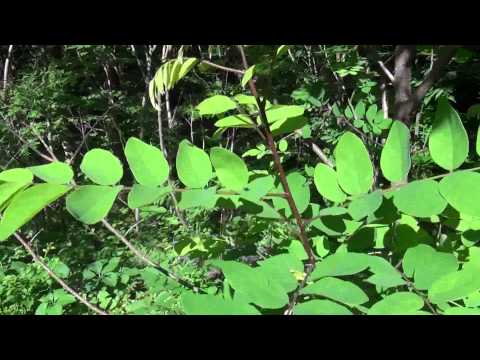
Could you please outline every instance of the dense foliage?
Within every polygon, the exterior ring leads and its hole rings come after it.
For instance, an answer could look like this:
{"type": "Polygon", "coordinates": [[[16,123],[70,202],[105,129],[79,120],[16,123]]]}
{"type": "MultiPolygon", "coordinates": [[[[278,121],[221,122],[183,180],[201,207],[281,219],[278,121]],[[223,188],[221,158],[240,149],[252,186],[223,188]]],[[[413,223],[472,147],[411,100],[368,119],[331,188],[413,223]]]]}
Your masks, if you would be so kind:
{"type": "Polygon", "coordinates": [[[0,314],[146,314],[443,315],[480,315],[480,164],[479,48],[458,46],[410,46],[238,45],[24,46],[0,46],[2,81],[0,108],[0,314]]]}

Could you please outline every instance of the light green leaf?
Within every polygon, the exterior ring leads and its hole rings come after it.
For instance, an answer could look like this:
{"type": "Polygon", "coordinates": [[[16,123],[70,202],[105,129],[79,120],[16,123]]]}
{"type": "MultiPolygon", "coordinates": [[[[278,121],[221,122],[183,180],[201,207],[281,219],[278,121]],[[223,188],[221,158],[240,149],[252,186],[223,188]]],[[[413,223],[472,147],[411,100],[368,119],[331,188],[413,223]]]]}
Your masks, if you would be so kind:
{"type": "Polygon", "coordinates": [[[417,311],[421,309],[424,305],[423,299],[419,296],[413,293],[407,292],[398,292],[387,296],[380,301],[374,304],[368,311],[368,315],[413,315],[417,311]]]}
{"type": "Polygon", "coordinates": [[[43,209],[70,190],[70,187],[62,185],[48,184],[38,184],[14,196],[11,202],[4,212],[3,216],[0,222],[0,241],[4,241],[22,226],[29,221],[43,209]]]}
{"type": "Polygon", "coordinates": [[[406,180],[409,171],[411,166],[410,149],[410,131],[406,125],[399,121],[395,121],[392,126],[381,154],[380,165],[385,178],[392,182],[398,182],[406,180]]]}
{"type": "Polygon", "coordinates": [[[365,116],[366,108],[365,103],[361,101],[357,103],[354,110],[355,110],[355,114],[358,119],[360,119],[364,117],[365,116]]]}
{"type": "Polygon", "coordinates": [[[292,273],[296,272],[303,273],[303,263],[296,257],[290,254],[279,254],[259,262],[260,267],[259,268],[262,273],[272,282],[280,284],[287,293],[294,291],[298,287],[298,282],[292,273]]]}
{"type": "MultiPolygon", "coordinates": [[[[286,179],[294,201],[298,210],[300,214],[304,212],[307,208],[310,202],[310,191],[308,183],[306,178],[296,171],[287,175],[286,179]]],[[[278,210],[285,209],[285,215],[288,217],[292,215],[290,208],[286,199],[275,197],[271,200],[273,200],[274,207],[278,210]]],[[[284,192],[281,184],[279,184],[277,188],[277,192],[284,192]]]]}
{"type": "Polygon", "coordinates": [[[441,194],[453,208],[457,210],[459,213],[476,217],[480,217],[480,192],[476,190],[480,187],[480,175],[479,173],[464,171],[457,171],[442,179],[439,184],[439,189],[441,194]]]}
{"type": "Polygon", "coordinates": [[[274,178],[271,176],[264,176],[257,178],[249,183],[248,183],[245,190],[241,192],[241,196],[247,200],[255,202],[260,200],[260,198],[264,197],[268,192],[274,188],[274,178]]]}
{"type": "Polygon", "coordinates": [[[296,117],[292,117],[278,120],[269,127],[274,137],[277,136],[290,133],[305,126],[308,121],[304,116],[300,116],[296,117]]]}
{"type": "Polygon", "coordinates": [[[447,203],[444,198],[440,195],[438,183],[434,180],[422,180],[409,183],[393,193],[393,202],[398,209],[405,214],[417,217],[429,217],[440,214],[445,210],[447,203]]]}
{"type": "Polygon", "coordinates": [[[462,165],[468,156],[469,146],[468,136],[464,127],[458,114],[445,97],[439,100],[432,130],[429,139],[429,146],[430,154],[434,162],[441,167],[447,170],[452,171],[462,165]]]}
{"type": "Polygon", "coordinates": [[[278,143],[278,149],[282,152],[286,152],[288,148],[288,144],[287,140],[283,139],[278,143]]]}
{"type": "Polygon", "coordinates": [[[243,191],[248,182],[249,178],[248,169],[244,161],[236,154],[228,150],[218,147],[213,147],[210,152],[210,159],[215,169],[216,174],[220,182],[225,188],[236,191],[243,191]]]}
{"type": "Polygon", "coordinates": [[[208,155],[201,149],[193,145],[187,140],[183,140],[179,146],[176,159],[176,168],[179,179],[186,186],[192,188],[202,188],[208,183],[212,176],[212,166],[208,155]]]}
{"type": "Polygon", "coordinates": [[[154,187],[146,186],[138,184],[134,184],[128,195],[128,206],[132,209],[134,209],[149,205],[159,200],[171,191],[171,186],[159,187],[154,187]]]}
{"type": "Polygon", "coordinates": [[[441,277],[434,282],[429,289],[428,296],[432,302],[436,304],[440,303],[444,303],[449,301],[453,301],[464,298],[477,291],[480,290],[480,278],[478,275],[478,268],[474,267],[469,267],[460,271],[452,272],[441,277]]]}
{"type": "Polygon", "coordinates": [[[8,182],[31,183],[33,180],[33,173],[28,169],[18,168],[7,170],[0,172],[0,181],[8,182]]]}
{"type": "Polygon", "coordinates": [[[235,289],[237,297],[237,292],[241,294],[243,298],[264,308],[273,309],[281,308],[287,304],[289,300],[287,294],[282,286],[275,282],[271,282],[263,273],[259,268],[252,268],[244,264],[232,261],[226,261],[216,260],[211,262],[213,266],[219,267],[223,272],[230,285],[235,289]]]}
{"type": "Polygon", "coordinates": [[[361,139],[351,132],[346,132],[339,140],[334,152],[336,162],[337,172],[339,183],[344,191],[352,195],[360,195],[368,192],[373,184],[373,167],[367,150],[361,139]]]}
{"type": "Polygon", "coordinates": [[[214,207],[218,197],[216,194],[216,187],[212,187],[207,189],[192,189],[184,191],[181,195],[181,199],[178,205],[181,210],[197,207],[202,207],[208,209],[210,209],[214,207]]]}
{"type": "Polygon", "coordinates": [[[132,173],[139,184],[152,187],[162,185],[167,180],[169,172],[169,166],[161,150],[155,147],[145,143],[139,139],[132,137],[127,141],[125,149],[125,154],[132,173]]]}
{"type": "Polygon", "coordinates": [[[186,292],[181,295],[183,309],[187,315],[260,315],[260,312],[253,306],[239,300],[227,300],[219,296],[204,294],[206,295],[194,294],[190,292],[186,292]]]}
{"type": "Polygon", "coordinates": [[[92,181],[100,185],[114,185],[118,183],[123,176],[123,169],[120,160],[110,152],[102,149],[93,149],[88,152],[85,155],[80,166],[83,173],[92,181]]]}
{"type": "Polygon", "coordinates": [[[200,114],[201,115],[214,115],[224,113],[230,110],[236,109],[236,103],[228,97],[223,95],[215,95],[203,101],[196,107],[200,114]]]}
{"type": "Polygon", "coordinates": [[[437,252],[436,250],[429,246],[424,244],[420,244],[408,249],[405,254],[403,259],[402,266],[405,273],[410,278],[414,277],[414,283],[416,288],[420,290],[427,290],[435,281],[443,276],[456,271],[458,268],[458,263],[456,258],[453,254],[437,252]]]}
{"type": "Polygon", "coordinates": [[[368,297],[363,290],[356,285],[350,282],[332,277],[325,277],[307,286],[301,290],[301,294],[311,294],[323,296],[350,306],[360,305],[368,301],[368,297]]]}
{"type": "Polygon", "coordinates": [[[286,53],[287,51],[288,53],[289,45],[282,45],[278,47],[276,51],[276,56],[279,57],[286,53]]]}
{"type": "Polygon", "coordinates": [[[255,126],[247,115],[239,114],[236,115],[234,115],[223,118],[219,120],[214,124],[216,127],[223,128],[252,128],[255,126]]]}
{"type": "Polygon", "coordinates": [[[183,77],[187,75],[194,66],[198,63],[198,59],[194,58],[187,58],[189,59],[184,59],[184,61],[179,72],[178,76],[178,80],[182,79],[183,77]]]}
{"type": "Polygon", "coordinates": [[[49,164],[31,167],[29,168],[34,175],[48,183],[61,185],[62,184],[68,184],[72,180],[74,175],[72,169],[68,164],[61,162],[53,162],[49,164]]]}
{"type": "Polygon", "coordinates": [[[405,285],[405,281],[400,274],[388,261],[381,257],[377,256],[370,256],[369,263],[369,270],[374,274],[365,281],[375,285],[379,286],[384,289],[405,285]]]}
{"type": "Polygon", "coordinates": [[[381,191],[376,191],[365,195],[362,195],[352,200],[349,205],[348,208],[349,213],[354,220],[360,220],[374,213],[381,205],[383,200],[383,196],[381,191]]]}
{"type": "Polygon", "coordinates": [[[338,203],[343,203],[346,199],[346,195],[341,189],[338,183],[337,172],[336,174],[335,170],[324,164],[318,163],[315,168],[314,173],[314,183],[319,193],[324,197],[329,200],[338,203]]]}
{"type": "Polygon", "coordinates": [[[255,65],[252,65],[251,67],[246,70],[242,78],[241,83],[242,87],[244,88],[247,83],[251,80],[254,74],[255,69],[255,65]]]}
{"type": "Polygon", "coordinates": [[[16,193],[25,188],[29,185],[29,183],[17,182],[8,182],[6,183],[0,184],[0,211],[2,210],[4,205],[6,204],[8,200],[12,198],[16,193]]]}
{"type": "Polygon", "coordinates": [[[479,308],[473,309],[475,308],[455,307],[450,307],[443,312],[444,315],[480,315],[480,310],[479,308]]]}
{"type": "Polygon", "coordinates": [[[480,126],[477,132],[476,145],[476,151],[479,156],[480,156],[480,126]]]}
{"type": "Polygon", "coordinates": [[[351,311],[347,308],[332,301],[328,300],[313,300],[298,304],[294,308],[294,315],[353,315],[351,311]]]}
{"type": "Polygon", "coordinates": [[[369,107],[366,113],[366,117],[368,122],[372,125],[376,117],[378,110],[378,106],[374,104],[369,107]]]}
{"type": "Polygon", "coordinates": [[[370,258],[367,254],[356,253],[343,252],[337,253],[328,256],[318,263],[311,275],[311,280],[315,280],[323,277],[332,276],[343,276],[356,274],[366,269],[370,266],[370,258]]]}
{"type": "MultiPolygon", "coordinates": [[[[295,105],[275,105],[266,111],[267,119],[269,124],[273,123],[280,120],[284,120],[290,118],[295,118],[299,117],[303,115],[305,110],[304,107],[295,105]]],[[[258,116],[257,120],[259,124],[261,124],[261,120],[258,116]]]]}
{"type": "Polygon", "coordinates": [[[75,191],[67,196],[66,201],[66,206],[69,213],[76,219],[86,224],[92,225],[99,222],[108,215],[118,194],[121,190],[122,186],[111,187],[107,186],[88,185],[78,187],[75,191]]]}

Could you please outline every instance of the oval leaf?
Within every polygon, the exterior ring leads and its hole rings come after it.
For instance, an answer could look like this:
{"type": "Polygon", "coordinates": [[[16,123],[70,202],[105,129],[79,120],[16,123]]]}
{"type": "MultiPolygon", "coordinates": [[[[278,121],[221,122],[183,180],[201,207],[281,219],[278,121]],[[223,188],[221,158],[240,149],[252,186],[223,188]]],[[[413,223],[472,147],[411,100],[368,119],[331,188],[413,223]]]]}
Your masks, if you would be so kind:
{"type": "Polygon", "coordinates": [[[153,187],[161,185],[167,180],[169,172],[169,166],[161,150],[142,141],[136,138],[132,137],[127,142],[125,149],[125,154],[131,170],[135,178],[141,185],[153,187]]]}
{"type": "Polygon", "coordinates": [[[82,171],[89,179],[98,184],[103,185],[114,185],[120,181],[123,176],[123,169],[120,160],[110,152],[102,149],[93,149],[88,152],[85,155],[80,166],[82,171]]]}
{"type": "Polygon", "coordinates": [[[368,297],[361,288],[351,282],[331,277],[327,277],[307,286],[301,290],[301,294],[308,294],[319,295],[351,306],[360,305],[368,301],[368,297]]]}
{"type": "Polygon", "coordinates": [[[11,202],[4,213],[0,225],[0,241],[4,241],[22,226],[29,221],[43,209],[70,190],[70,187],[62,185],[46,184],[39,184],[15,195],[11,202]]]}
{"type": "Polygon", "coordinates": [[[413,314],[424,306],[424,302],[422,298],[415,294],[408,292],[399,292],[387,296],[383,299],[372,306],[368,311],[368,315],[404,315],[413,314]]]}
{"type": "Polygon", "coordinates": [[[149,205],[157,201],[172,190],[170,186],[162,187],[152,187],[136,184],[135,183],[132,189],[128,195],[128,206],[132,209],[134,209],[149,205]]]}
{"type": "Polygon", "coordinates": [[[33,180],[33,173],[28,169],[18,168],[7,170],[0,172],[0,181],[9,182],[31,183],[33,180]]]}
{"type": "Polygon", "coordinates": [[[417,217],[428,217],[438,215],[444,211],[447,205],[447,203],[444,198],[440,195],[438,183],[434,180],[421,180],[412,182],[401,188],[397,191],[393,193],[393,202],[398,209],[405,214],[417,217]]]}
{"type": "Polygon", "coordinates": [[[353,315],[351,311],[347,308],[332,301],[328,300],[313,300],[298,304],[294,308],[294,315],[353,315]]]}
{"type": "Polygon", "coordinates": [[[451,106],[446,98],[441,98],[439,101],[432,130],[429,139],[429,148],[432,159],[436,164],[445,169],[451,171],[461,166],[468,156],[469,146],[468,136],[459,116],[455,109],[451,106]]]}
{"type": "Polygon", "coordinates": [[[210,158],[220,182],[225,188],[237,191],[242,191],[248,183],[249,177],[248,169],[244,161],[239,156],[228,150],[218,147],[213,147],[210,152],[210,158]]]}
{"type": "Polygon", "coordinates": [[[480,173],[462,171],[458,171],[444,178],[440,181],[439,188],[441,194],[448,202],[452,207],[462,214],[478,217],[480,216],[480,192],[477,190],[480,186],[480,173]]]}
{"type": "Polygon", "coordinates": [[[361,139],[351,132],[346,132],[339,140],[334,152],[336,162],[337,172],[339,183],[344,191],[352,195],[360,195],[368,192],[373,184],[373,167],[367,150],[361,139]]]}
{"type": "Polygon", "coordinates": [[[72,180],[74,175],[72,169],[68,164],[61,162],[53,162],[49,164],[32,167],[29,168],[35,176],[39,178],[48,183],[55,184],[68,184],[72,180]]]}
{"type": "Polygon", "coordinates": [[[196,107],[200,114],[201,115],[214,115],[226,112],[230,110],[236,109],[236,103],[228,97],[223,95],[215,95],[203,101],[196,107]]]}
{"type": "Polygon", "coordinates": [[[255,65],[252,65],[251,67],[246,70],[242,78],[241,83],[242,87],[246,87],[245,86],[252,78],[254,74],[255,69],[255,65]]]}
{"type": "Polygon", "coordinates": [[[121,190],[122,186],[111,187],[109,186],[85,185],[87,186],[81,186],[72,193],[67,196],[66,203],[67,211],[76,219],[86,224],[92,225],[101,221],[109,212],[118,194],[121,190]]]}
{"type": "Polygon", "coordinates": [[[324,164],[320,163],[316,165],[314,172],[314,183],[319,193],[324,197],[329,200],[338,203],[343,203],[346,199],[346,195],[341,189],[338,183],[337,174],[335,170],[324,164]]]}
{"type": "Polygon", "coordinates": [[[385,178],[392,182],[398,182],[405,181],[411,166],[410,149],[410,131],[406,125],[399,121],[395,121],[392,126],[381,154],[380,163],[382,172],[385,178]]]}
{"type": "Polygon", "coordinates": [[[183,140],[179,146],[176,159],[176,168],[179,179],[186,186],[192,188],[203,188],[212,177],[212,166],[208,155],[201,149],[193,145],[187,140],[183,140]]]}

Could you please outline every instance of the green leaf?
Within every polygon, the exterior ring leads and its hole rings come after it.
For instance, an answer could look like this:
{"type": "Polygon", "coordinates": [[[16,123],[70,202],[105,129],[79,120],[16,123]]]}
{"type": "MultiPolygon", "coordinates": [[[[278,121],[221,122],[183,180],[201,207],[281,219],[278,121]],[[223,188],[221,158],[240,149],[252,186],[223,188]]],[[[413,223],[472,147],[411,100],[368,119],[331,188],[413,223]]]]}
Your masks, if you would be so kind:
{"type": "Polygon", "coordinates": [[[368,122],[372,125],[376,117],[378,110],[378,106],[374,104],[369,107],[366,113],[366,117],[368,122]]]}
{"type": "Polygon", "coordinates": [[[92,225],[99,222],[107,216],[118,194],[121,190],[122,186],[111,187],[107,186],[88,185],[78,187],[75,191],[67,196],[66,201],[66,206],[69,213],[76,219],[86,224],[92,225]]]}
{"type": "Polygon", "coordinates": [[[396,207],[402,212],[409,215],[417,217],[429,217],[440,214],[445,210],[447,203],[444,198],[440,195],[438,183],[434,180],[421,180],[409,183],[393,193],[393,201],[396,207]]]}
{"type": "Polygon", "coordinates": [[[181,195],[181,199],[178,205],[181,210],[197,207],[202,207],[207,209],[211,209],[214,207],[218,197],[216,194],[216,187],[212,187],[207,189],[193,189],[184,191],[181,195]]]}
{"type": "Polygon", "coordinates": [[[215,95],[210,97],[200,103],[196,108],[199,111],[200,115],[214,115],[224,113],[230,110],[236,109],[236,103],[228,97],[223,95],[215,95]]]}
{"type": "Polygon", "coordinates": [[[246,303],[239,300],[227,300],[219,296],[204,294],[206,295],[194,294],[190,292],[186,292],[181,295],[183,309],[187,315],[260,315],[260,312],[254,307],[246,303]]]}
{"type": "Polygon", "coordinates": [[[30,183],[16,182],[9,182],[1,184],[0,185],[0,212],[3,208],[3,207],[7,202],[10,199],[18,192],[22,190],[27,187],[30,183]]]}
{"type": "Polygon", "coordinates": [[[449,171],[452,171],[462,165],[468,156],[469,146],[468,136],[464,127],[458,114],[445,97],[439,100],[432,130],[429,139],[429,146],[430,154],[434,162],[441,167],[449,171]]]}
{"type": "Polygon", "coordinates": [[[347,308],[332,301],[328,300],[313,300],[298,304],[294,308],[294,315],[353,315],[351,311],[347,308]]]}
{"type": "Polygon", "coordinates": [[[72,180],[74,175],[72,169],[68,164],[61,162],[53,162],[49,164],[31,167],[29,168],[34,175],[39,178],[48,183],[61,185],[64,184],[68,184],[72,180]]]}
{"type": "Polygon", "coordinates": [[[304,269],[302,261],[290,254],[279,254],[259,262],[260,267],[259,268],[262,273],[267,277],[269,281],[277,283],[283,287],[284,291],[288,293],[293,291],[298,287],[298,282],[292,273],[296,272],[303,273],[304,269]]]}
{"type": "Polygon", "coordinates": [[[179,179],[186,186],[192,188],[202,188],[207,185],[212,176],[212,166],[208,155],[201,149],[193,145],[187,140],[183,140],[179,146],[176,159],[176,168],[179,179]]]}
{"type": "Polygon", "coordinates": [[[249,177],[248,169],[244,161],[234,153],[220,147],[213,147],[210,152],[210,159],[215,169],[216,174],[220,182],[225,188],[236,191],[242,191],[248,183],[249,177]]]}
{"type": "Polygon", "coordinates": [[[242,297],[264,308],[273,309],[281,308],[287,304],[289,300],[287,294],[282,286],[275,282],[271,282],[263,273],[259,268],[252,268],[244,264],[232,261],[226,261],[216,260],[211,262],[213,266],[219,267],[223,272],[230,285],[235,289],[236,293],[241,293],[242,297]]]}
{"type": "Polygon", "coordinates": [[[15,195],[8,207],[6,209],[0,222],[0,241],[4,241],[22,226],[29,221],[43,209],[70,190],[70,187],[62,185],[48,184],[37,184],[26,190],[15,195]]]}
{"type": "Polygon", "coordinates": [[[473,189],[478,189],[480,185],[480,175],[479,173],[464,171],[458,171],[442,179],[439,184],[439,189],[441,194],[453,208],[457,210],[459,213],[476,217],[480,217],[480,192],[473,189]]]}
{"type": "Polygon", "coordinates": [[[315,168],[314,173],[314,183],[318,191],[321,195],[327,199],[336,203],[343,203],[346,199],[346,195],[341,189],[338,183],[337,172],[336,174],[335,170],[324,164],[318,163],[315,168]]]}
{"type": "MultiPolygon", "coordinates": [[[[303,115],[305,110],[304,107],[295,105],[273,105],[270,109],[266,110],[266,116],[269,124],[275,123],[276,121],[283,120],[290,118],[295,118],[299,117],[303,115]]],[[[259,124],[261,124],[261,120],[258,116],[257,120],[259,124]]]]}
{"type": "Polygon", "coordinates": [[[292,117],[278,120],[269,127],[274,137],[277,136],[290,133],[305,126],[308,121],[305,117],[301,116],[296,117],[292,117]]]}
{"type": "Polygon", "coordinates": [[[478,268],[474,267],[469,267],[458,271],[450,273],[441,277],[434,282],[429,289],[428,296],[433,303],[437,304],[464,298],[477,291],[480,290],[480,278],[478,275],[478,268]]]}
{"type": "Polygon", "coordinates": [[[263,197],[271,190],[274,188],[274,178],[271,176],[263,176],[256,179],[247,184],[246,188],[247,189],[241,192],[241,196],[246,199],[254,202],[258,201],[263,197]]]}
{"type": "Polygon", "coordinates": [[[135,178],[139,184],[152,187],[162,185],[167,180],[169,173],[169,166],[161,150],[155,147],[145,143],[139,139],[132,137],[126,143],[125,151],[126,159],[135,178]]]}
{"type": "Polygon", "coordinates": [[[447,309],[442,313],[445,315],[480,315],[480,309],[476,309],[461,307],[452,307],[447,309]]]}
{"type": "Polygon", "coordinates": [[[244,74],[242,78],[241,83],[242,87],[244,88],[247,83],[251,80],[254,74],[255,69],[255,65],[253,65],[247,69],[244,74]]]}
{"type": "Polygon", "coordinates": [[[311,275],[311,279],[314,280],[324,277],[333,276],[343,276],[356,274],[366,269],[370,266],[370,262],[369,255],[357,253],[342,252],[340,253],[336,253],[328,256],[318,263],[311,275]]]}
{"type": "Polygon", "coordinates": [[[436,250],[429,246],[424,244],[420,244],[408,249],[405,254],[403,259],[402,266],[405,274],[411,278],[414,277],[415,287],[420,290],[427,290],[437,280],[443,276],[458,270],[458,263],[456,258],[453,254],[437,252],[436,250]]]}
{"type": "Polygon", "coordinates": [[[179,72],[178,76],[178,80],[182,79],[183,77],[187,75],[194,66],[198,63],[198,59],[194,58],[187,58],[189,59],[184,59],[184,61],[179,72]]]}
{"type": "Polygon", "coordinates": [[[400,274],[388,261],[381,257],[377,256],[370,256],[369,263],[369,270],[374,274],[365,281],[375,285],[379,286],[384,289],[405,285],[405,281],[400,274]]]}
{"type": "Polygon", "coordinates": [[[282,45],[278,47],[276,51],[276,56],[279,57],[286,53],[287,51],[288,53],[289,45],[282,45]]]}
{"type": "Polygon", "coordinates": [[[354,220],[360,220],[374,213],[381,205],[383,200],[383,196],[381,191],[376,191],[365,195],[362,195],[352,200],[349,205],[348,208],[349,213],[354,220]]]}
{"type": "Polygon", "coordinates": [[[30,183],[33,181],[33,176],[32,172],[28,169],[18,168],[7,170],[0,172],[0,181],[9,182],[30,183]]]}
{"type": "Polygon", "coordinates": [[[361,288],[351,282],[331,277],[325,277],[309,285],[301,290],[301,294],[311,294],[323,296],[350,306],[360,305],[368,301],[368,297],[361,288]]]}
{"type": "Polygon", "coordinates": [[[368,311],[368,315],[413,315],[417,311],[421,309],[424,305],[423,299],[419,296],[415,294],[408,292],[398,292],[387,296],[380,301],[374,304],[368,311]]]}
{"type": "Polygon", "coordinates": [[[278,144],[278,149],[282,152],[286,152],[288,148],[288,142],[284,139],[282,139],[278,144]]]}
{"type": "Polygon", "coordinates": [[[171,186],[159,187],[154,187],[146,186],[138,184],[134,184],[131,190],[128,195],[128,206],[132,209],[136,209],[144,206],[149,205],[159,200],[171,191],[171,186]]]}
{"type": "MultiPolygon", "coordinates": [[[[304,212],[307,208],[310,202],[310,191],[308,183],[306,178],[296,171],[287,175],[286,179],[294,201],[298,210],[300,214],[304,212]]],[[[271,200],[273,200],[274,207],[278,210],[285,209],[285,215],[288,217],[292,215],[290,208],[286,199],[275,197],[271,200]]],[[[276,191],[283,192],[283,187],[279,184],[276,191]]]]}
{"type": "Polygon", "coordinates": [[[85,155],[80,166],[83,173],[92,181],[100,185],[114,185],[118,183],[123,176],[123,169],[120,160],[110,152],[102,149],[93,149],[88,152],[85,155]]]}
{"type": "Polygon", "coordinates": [[[336,162],[337,172],[339,183],[344,191],[352,195],[360,195],[368,192],[373,184],[373,167],[367,150],[361,139],[351,132],[346,132],[339,140],[334,152],[336,162]]]}
{"type": "Polygon", "coordinates": [[[382,172],[385,178],[392,182],[398,182],[406,180],[409,171],[411,166],[410,149],[410,131],[406,125],[399,121],[395,121],[392,126],[381,154],[380,163],[382,172]]]}
{"type": "Polygon", "coordinates": [[[355,110],[355,114],[358,119],[360,119],[364,117],[365,116],[366,108],[365,103],[361,101],[357,103],[354,110],[355,110]]]}
{"type": "Polygon", "coordinates": [[[252,128],[255,126],[247,115],[239,114],[236,115],[234,115],[223,118],[219,120],[214,124],[216,127],[223,128],[252,128]]]}
{"type": "Polygon", "coordinates": [[[476,151],[479,156],[480,156],[480,126],[477,132],[476,145],[476,151]]]}

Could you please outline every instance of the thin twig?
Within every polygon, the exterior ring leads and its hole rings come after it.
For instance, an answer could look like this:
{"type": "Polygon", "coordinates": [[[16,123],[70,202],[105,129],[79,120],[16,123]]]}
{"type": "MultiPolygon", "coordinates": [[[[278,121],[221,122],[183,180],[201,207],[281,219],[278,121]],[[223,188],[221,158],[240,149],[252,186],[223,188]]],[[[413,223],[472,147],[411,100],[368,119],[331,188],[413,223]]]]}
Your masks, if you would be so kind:
{"type": "Polygon", "coordinates": [[[52,271],[40,258],[34,251],[31,247],[18,233],[14,233],[15,237],[32,257],[34,261],[38,263],[48,274],[52,278],[64,288],[68,292],[73,296],[79,301],[96,313],[100,315],[109,315],[108,313],[100,309],[91,303],[85,298],[80,295],[67,284],[52,271]]]}

